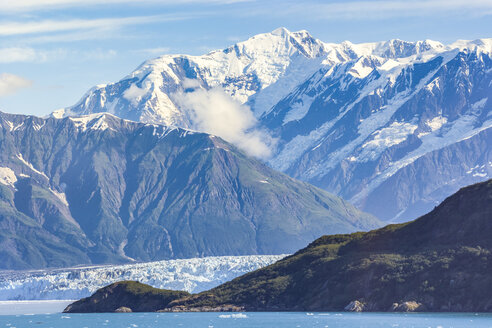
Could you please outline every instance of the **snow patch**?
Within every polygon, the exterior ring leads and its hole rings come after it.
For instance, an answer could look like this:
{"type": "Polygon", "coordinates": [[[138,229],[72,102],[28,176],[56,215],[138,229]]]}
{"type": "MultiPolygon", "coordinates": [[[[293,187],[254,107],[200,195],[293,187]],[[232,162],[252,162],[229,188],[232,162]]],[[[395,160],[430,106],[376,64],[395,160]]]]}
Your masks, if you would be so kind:
{"type": "Polygon", "coordinates": [[[427,90],[431,92],[433,92],[434,89],[440,89],[440,79],[438,76],[437,78],[430,82],[425,88],[427,90]]]}
{"type": "Polygon", "coordinates": [[[108,129],[112,131],[116,131],[116,130],[110,127],[106,121],[105,120],[103,115],[102,117],[98,118],[96,122],[89,128],[92,130],[99,130],[103,131],[108,129]]]}
{"type": "Polygon", "coordinates": [[[63,108],[61,109],[56,110],[51,113],[51,116],[57,119],[61,119],[66,116],[67,110],[63,108]]]}
{"type": "MultiPolygon", "coordinates": [[[[488,169],[486,164],[482,164],[484,165],[477,165],[471,168],[467,171],[466,170],[466,174],[472,175],[473,177],[477,177],[484,178],[488,176],[488,169]]],[[[489,166],[491,166],[492,168],[492,163],[489,162],[489,166]]]]}
{"type": "Polygon", "coordinates": [[[448,146],[455,143],[471,138],[479,133],[492,127],[492,119],[484,122],[480,127],[474,127],[478,117],[472,115],[463,115],[460,119],[455,121],[444,131],[437,130],[422,137],[422,143],[420,147],[409,153],[397,162],[390,163],[388,167],[380,172],[378,176],[374,177],[361,191],[350,199],[351,202],[356,204],[384,181],[401,169],[414,162],[421,157],[428,153],[448,146]]]}
{"type": "Polygon", "coordinates": [[[49,180],[48,176],[44,173],[36,169],[32,164],[28,162],[23,158],[22,154],[19,153],[17,156],[17,157],[19,160],[33,171],[38,174],[44,177],[48,180],[49,180]]]}
{"type": "Polygon", "coordinates": [[[477,111],[484,108],[486,103],[488,99],[487,97],[484,98],[474,103],[471,107],[473,111],[477,111]]]}
{"type": "Polygon", "coordinates": [[[44,121],[42,125],[36,124],[38,123],[33,123],[33,129],[37,131],[38,131],[44,127],[45,126],[45,122],[44,121]]]}
{"type": "Polygon", "coordinates": [[[24,120],[21,124],[15,125],[14,126],[11,122],[10,128],[10,131],[13,132],[21,129],[24,125],[24,120]]]}
{"type": "Polygon", "coordinates": [[[300,101],[297,102],[291,105],[291,108],[287,113],[283,121],[283,125],[291,121],[297,120],[301,120],[308,112],[312,103],[315,99],[306,95],[303,95],[300,101]]]}
{"type": "Polygon", "coordinates": [[[108,129],[112,131],[116,131],[115,129],[111,128],[108,124],[105,119],[106,115],[112,115],[107,113],[98,113],[79,117],[68,117],[73,122],[77,129],[79,129],[84,132],[88,129],[93,130],[98,130],[103,131],[108,129]]]}
{"type": "MultiPolygon", "coordinates": [[[[374,67],[370,66],[365,60],[359,60],[348,70],[348,74],[349,74],[357,78],[362,79],[366,77],[368,75],[374,70],[374,67]]],[[[364,58],[362,59],[368,59],[366,58],[368,57],[364,58]]]]}
{"type": "Polygon", "coordinates": [[[431,130],[433,132],[439,129],[445,124],[447,123],[447,119],[446,117],[438,116],[440,117],[436,117],[431,120],[426,121],[425,123],[431,130]]]}
{"type": "Polygon", "coordinates": [[[17,182],[17,178],[13,170],[7,167],[0,167],[0,183],[9,186],[14,187],[14,184],[17,182]]]}
{"type": "Polygon", "coordinates": [[[7,120],[5,120],[5,122],[9,128],[9,131],[12,131],[14,126],[12,122],[7,120]]]}
{"type": "Polygon", "coordinates": [[[362,151],[359,156],[358,161],[365,162],[378,158],[380,154],[390,147],[399,144],[404,141],[416,130],[418,126],[413,124],[402,122],[393,122],[392,124],[373,133],[372,139],[362,145],[362,151]]]}
{"type": "Polygon", "coordinates": [[[68,207],[69,205],[69,204],[66,198],[66,194],[61,192],[58,192],[52,189],[49,190],[62,202],[62,203],[68,207]]]}

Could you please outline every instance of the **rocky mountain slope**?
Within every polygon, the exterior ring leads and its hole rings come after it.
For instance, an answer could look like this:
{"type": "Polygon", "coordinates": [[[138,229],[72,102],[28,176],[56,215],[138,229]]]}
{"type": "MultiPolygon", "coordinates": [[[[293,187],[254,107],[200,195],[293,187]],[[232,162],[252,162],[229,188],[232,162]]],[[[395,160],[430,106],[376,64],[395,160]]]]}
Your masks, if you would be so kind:
{"type": "Polygon", "coordinates": [[[79,264],[115,263],[225,255],[278,254],[290,253],[325,233],[365,230],[377,227],[381,223],[372,216],[362,213],[346,202],[322,190],[277,172],[249,157],[218,137],[177,128],[127,121],[108,114],[98,114],[77,118],[49,119],[0,113],[0,269],[16,269],[71,266],[79,264]]]}
{"type": "MultiPolygon", "coordinates": [[[[236,310],[261,311],[339,311],[344,309],[351,311],[451,311],[492,312],[492,303],[489,293],[492,288],[492,279],[489,273],[492,267],[492,180],[461,189],[428,214],[412,222],[384,227],[370,232],[341,235],[323,236],[295,254],[267,267],[245,275],[203,293],[176,299],[161,309],[169,311],[213,310],[227,308],[236,310]]],[[[84,312],[89,298],[72,304],[68,312],[84,312]]],[[[127,304],[130,308],[134,305],[141,308],[145,300],[127,304]]],[[[132,300],[131,294],[125,294],[132,300]]]]}
{"type": "Polygon", "coordinates": [[[445,47],[430,43],[425,47],[418,43],[391,41],[387,47],[402,50],[394,55],[372,51],[355,60],[320,70],[274,108],[263,118],[263,122],[279,135],[281,142],[278,155],[269,162],[273,167],[335,193],[385,220],[409,220],[428,211],[460,187],[490,178],[492,171],[491,135],[492,111],[492,40],[479,41],[445,47]],[[296,111],[304,111],[294,119],[289,118],[296,111]]]}
{"type": "Polygon", "coordinates": [[[326,43],[314,38],[307,31],[291,32],[282,28],[269,33],[261,34],[227,48],[201,56],[167,55],[145,62],[135,71],[118,82],[93,88],[75,106],[56,112],[55,116],[78,115],[107,111],[123,118],[150,123],[161,123],[200,130],[204,129],[202,120],[187,100],[196,91],[214,91],[210,96],[216,95],[218,89],[238,103],[249,106],[265,133],[264,139],[274,138],[277,143],[266,140],[272,151],[269,166],[311,183],[351,201],[359,207],[385,220],[402,221],[414,218],[427,212],[460,187],[490,178],[492,174],[491,136],[492,54],[492,39],[461,41],[448,45],[429,40],[414,42],[398,40],[359,44],[344,42],[340,44],[326,43]]]}

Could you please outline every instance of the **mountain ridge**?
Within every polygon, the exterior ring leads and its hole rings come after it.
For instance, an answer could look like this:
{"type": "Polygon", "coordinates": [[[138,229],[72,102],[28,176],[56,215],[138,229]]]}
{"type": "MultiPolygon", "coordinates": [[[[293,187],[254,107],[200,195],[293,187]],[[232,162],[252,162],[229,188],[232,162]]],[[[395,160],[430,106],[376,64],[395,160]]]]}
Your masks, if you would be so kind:
{"type": "Polygon", "coordinates": [[[430,40],[412,42],[395,39],[379,42],[355,44],[347,41],[338,44],[321,42],[306,31],[292,32],[282,28],[269,33],[260,34],[223,50],[218,50],[202,56],[166,55],[145,62],[135,71],[118,82],[92,89],[74,106],[54,114],[60,116],[106,111],[131,120],[163,123],[217,134],[232,142],[254,139],[262,147],[271,150],[256,153],[272,167],[354,202],[356,206],[386,221],[405,221],[426,213],[451,193],[466,185],[492,177],[492,161],[490,133],[480,133],[491,128],[492,39],[460,40],[448,45],[430,40]],[[235,108],[235,114],[246,113],[248,124],[238,137],[229,128],[225,134],[222,127],[207,130],[208,125],[203,126],[203,119],[215,123],[228,120],[208,109],[221,106],[235,108]],[[436,156],[432,165],[461,174],[456,180],[430,179],[436,173],[417,159],[434,154],[446,154],[452,148],[459,153],[459,157],[472,157],[476,159],[459,168],[446,157],[436,156]],[[389,211],[383,201],[382,189],[407,190],[389,198],[396,205],[389,211]],[[485,144],[477,158],[462,141],[472,137],[474,144],[485,144]],[[483,168],[484,176],[465,173],[477,166],[483,168]],[[208,101],[219,95],[220,100],[229,99],[228,103],[208,101]],[[405,171],[412,171],[416,174],[403,179],[405,171]]]}
{"type": "Polygon", "coordinates": [[[271,169],[259,161],[248,157],[234,146],[215,136],[183,129],[155,124],[137,123],[106,114],[56,119],[0,113],[0,142],[3,150],[0,157],[0,257],[3,269],[14,268],[66,267],[80,264],[123,263],[135,260],[139,261],[224,255],[245,255],[275,253],[288,253],[324,231],[343,231],[364,230],[380,225],[380,221],[357,210],[348,203],[322,190],[271,169]]]}

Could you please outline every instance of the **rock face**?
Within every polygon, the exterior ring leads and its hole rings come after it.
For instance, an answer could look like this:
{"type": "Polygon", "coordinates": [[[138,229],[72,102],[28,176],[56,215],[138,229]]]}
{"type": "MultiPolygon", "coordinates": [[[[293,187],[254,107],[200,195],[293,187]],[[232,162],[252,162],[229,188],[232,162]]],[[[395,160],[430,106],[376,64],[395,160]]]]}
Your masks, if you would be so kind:
{"type": "Polygon", "coordinates": [[[430,213],[410,223],[387,226],[381,229],[347,235],[324,236],[313,242],[306,248],[265,268],[252,272],[210,290],[170,302],[165,310],[170,311],[176,310],[183,311],[200,308],[218,308],[222,306],[235,306],[247,311],[375,311],[450,311],[491,312],[492,266],[492,180],[464,188],[447,199],[430,213]]]}
{"type": "Polygon", "coordinates": [[[491,127],[492,91],[492,39],[461,41],[448,45],[429,40],[413,42],[398,40],[360,44],[345,42],[340,44],[326,43],[314,38],[305,31],[293,32],[279,29],[269,33],[261,34],[222,50],[200,56],[168,55],[147,61],[132,73],[116,83],[98,86],[88,92],[78,104],[55,114],[59,116],[109,112],[124,118],[151,123],[161,123],[197,129],[197,120],[180,99],[190,92],[220,88],[237,102],[249,106],[263,128],[279,140],[269,165],[294,177],[314,184],[353,202],[361,209],[369,212],[384,220],[401,222],[423,215],[461,187],[492,177],[491,127]]]}
{"type": "Polygon", "coordinates": [[[71,266],[81,264],[116,263],[210,256],[290,253],[325,233],[346,232],[371,229],[380,225],[380,221],[355,209],[352,205],[324,191],[275,171],[246,155],[218,137],[177,128],[126,121],[108,114],[97,114],[85,117],[57,119],[5,114],[0,114],[0,269],[16,269],[71,266]]]}
{"type": "Polygon", "coordinates": [[[418,303],[414,301],[408,301],[400,304],[396,303],[393,304],[390,310],[390,311],[397,312],[410,312],[425,311],[425,307],[420,303],[418,303]]]}
{"type": "Polygon", "coordinates": [[[363,312],[366,306],[365,305],[365,304],[357,300],[350,302],[344,309],[345,311],[354,312],[363,312]]]}

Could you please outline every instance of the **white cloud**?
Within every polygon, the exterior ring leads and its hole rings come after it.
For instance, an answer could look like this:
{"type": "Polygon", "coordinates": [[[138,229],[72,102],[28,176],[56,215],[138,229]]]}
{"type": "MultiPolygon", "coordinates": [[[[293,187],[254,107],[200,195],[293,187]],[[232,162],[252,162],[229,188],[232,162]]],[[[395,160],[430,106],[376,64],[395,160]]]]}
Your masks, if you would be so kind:
{"type": "Polygon", "coordinates": [[[145,24],[154,22],[173,21],[186,19],[190,16],[175,14],[177,15],[135,16],[137,17],[114,18],[88,19],[77,19],[61,21],[55,20],[30,21],[26,22],[6,22],[0,23],[0,36],[6,36],[32,34],[36,34],[54,32],[79,30],[110,29],[118,28],[127,25],[145,24]]]}
{"type": "Polygon", "coordinates": [[[182,83],[183,90],[184,89],[193,89],[200,88],[201,86],[200,82],[198,80],[194,79],[185,78],[182,83]]]}
{"type": "Polygon", "coordinates": [[[134,84],[130,84],[132,85],[123,93],[123,97],[128,100],[132,102],[135,105],[137,105],[139,100],[146,94],[147,94],[148,90],[141,88],[140,88],[134,84]]]}
{"type": "Polygon", "coordinates": [[[118,54],[115,50],[111,49],[107,50],[99,49],[91,49],[93,50],[79,51],[75,51],[74,50],[73,55],[85,60],[106,60],[114,57],[118,54]]]}
{"type": "Polygon", "coordinates": [[[7,73],[0,73],[0,97],[10,95],[16,93],[18,90],[32,86],[32,81],[28,80],[16,75],[7,73]]]}
{"type": "Polygon", "coordinates": [[[61,48],[49,50],[36,49],[28,47],[13,47],[9,48],[0,48],[0,63],[31,62],[35,62],[39,63],[49,61],[65,59],[69,57],[77,58],[78,61],[87,60],[106,60],[113,57],[117,54],[115,50],[110,49],[106,50],[102,49],[97,49],[81,50],[75,51],[61,48]]]}
{"type": "MultiPolygon", "coordinates": [[[[215,88],[208,90],[198,88],[191,92],[180,92],[175,95],[176,100],[182,108],[184,108],[189,112],[192,119],[194,129],[219,136],[225,140],[232,143],[250,155],[262,158],[266,158],[271,155],[275,140],[266,132],[256,128],[257,121],[249,107],[241,104],[236,101],[219,88],[215,88]]],[[[189,87],[196,87],[195,83],[188,83],[189,87]]]]}
{"type": "Polygon", "coordinates": [[[105,60],[113,57],[117,54],[115,50],[109,49],[106,50],[102,49],[92,49],[75,51],[61,48],[49,50],[36,49],[28,47],[13,47],[9,48],[0,48],[0,63],[29,62],[42,62],[65,59],[70,56],[75,57],[79,60],[105,60]]]}
{"type": "Polygon", "coordinates": [[[8,48],[0,48],[0,63],[28,62],[44,62],[48,60],[52,60],[65,58],[67,55],[67,50],[63,49],[43,50],[39,50],[28,47],[12,47],[8,48]]]}
{"type": "Polygon", "coordinates": [[[126,38],[129,36],[121,33],[116,29],[106,29],[101,28],[97,29],[93,29],[77,31],[36,35],[29,37],[23,37],[22,40],[23,44],[36,44],[59,43],[68,43],[81,41],[86,40],[96,40],[119,39],[126,38]]]}
{"type": "Polygon", "coordinates": [[[249,2],[252,0],[141,0],[137,2],[133,0],[103,0],[105,1],[97,0],[0,0],[0,11],[7,12],[30,12],[40,10],[63,8],[73,7],[118,4],[131,4],[144,5],[148,4],[167,5],[199,4],[210,4],[214,5],[221,4],[231,4],[245,2],[249,2]]]}
{"type": "Polygon", "coordinates": [[[418,0],[414,1],[402,0],[397,1],[379,0],[372,0],[368,1],[343,1],[327,3],[316,3],[312,2],[299,5],[286,6],[275,13],[290,15],[301,12],[307,12],[311,13],[313,18],[320,19],[362,19],[366,20],[386,18],[407,17],[436,16],[440,16],[452,14],[463,14],[484,15],[491,14],[492,6],[492,1],[488,0],[418,0]]]}
{"type": "Polygon", "coordinates": [[[135,50],[135,52],[140,53],[142,53],[150,55],[163,55],[169,53],[171,49],[168,47],[157,47],[155,48],[151,48],[135,50]]]}
{"type": "Polygon", "coordinates": [[[6,48],[0,49],[0,63],[26,62],[30,62],[38,60],[39,54],[35,50],[31,48],[12,47],[10,48],[6,48]]]}

